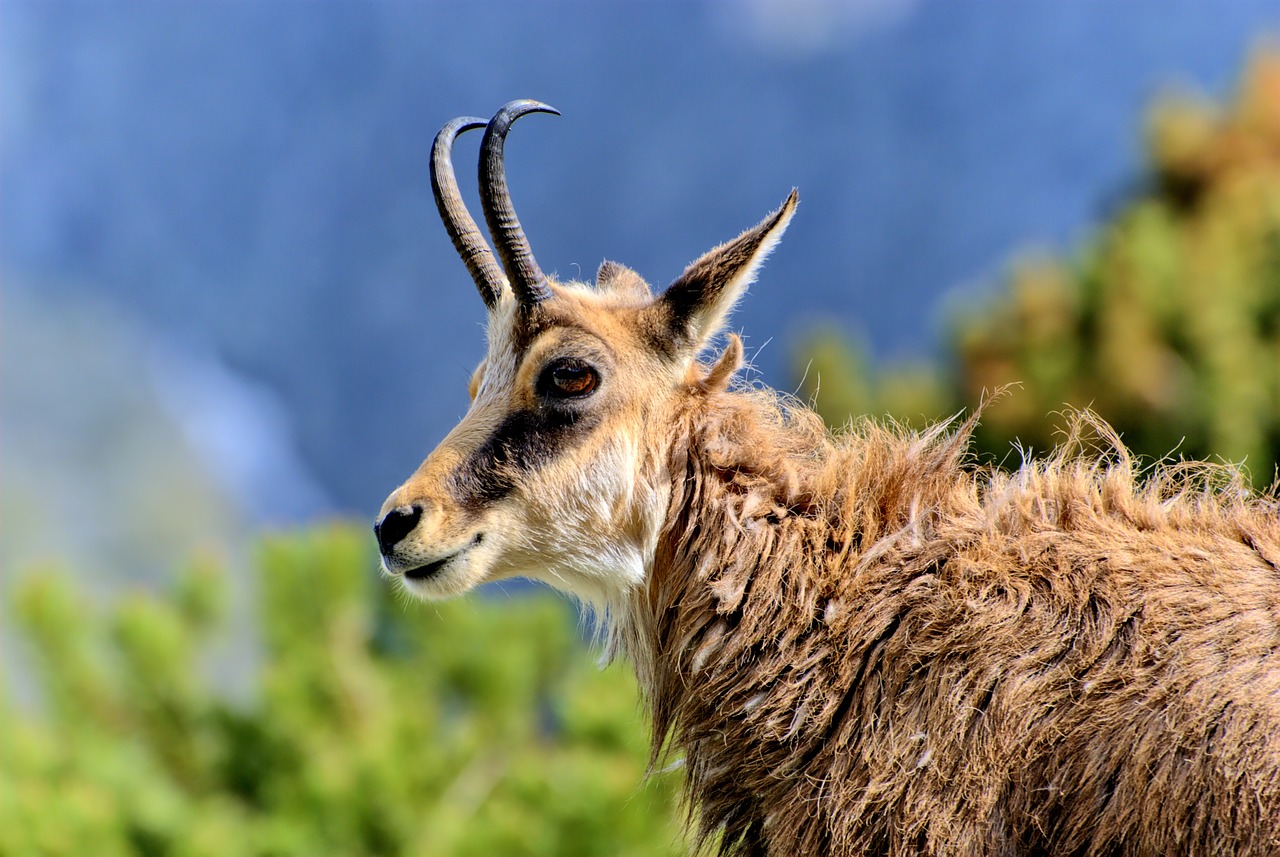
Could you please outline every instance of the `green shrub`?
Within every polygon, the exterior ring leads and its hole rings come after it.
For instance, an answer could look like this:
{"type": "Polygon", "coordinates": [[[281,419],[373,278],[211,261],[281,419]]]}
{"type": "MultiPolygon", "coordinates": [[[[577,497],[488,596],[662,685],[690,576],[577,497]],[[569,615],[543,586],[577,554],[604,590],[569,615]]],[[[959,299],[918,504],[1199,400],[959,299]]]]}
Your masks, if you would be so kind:
{"type": "Polygon", "coordinates": [[[1168,97],[1154,106],[1148,126],[1148,173],[1134,197],[1072,258],[1028,258],[1014,268],[1003,290],[976,305],[953,308],[941,367],[893,367],[877,373],[840,335],[825,330],[809,340],[798,361],[819,410],[831,424],[842,424],[853,414],[887,415],[918,424],[976,406],[984,394],[1013,383],[1017,387],[986,411],[976,439],[978,449],[1002,460],[1014,439],[1041,451],[1052,446],[1063,422],[1053,416],[1067,408],[1092,408],[1119,430],[1132,449],[1152,459],[1173,455],[1245,462],[1259,486],[1272,482],[1280,457],[1280,53],[1263,53],[1249,66],[1234,102],[1226,109],[1189,97],[1168,97]]]}
{"type": "Polygon", "coordinates": [[[167,596],[130,595],[101,616],[55,572],[43,569],[19,584],[12,607],[17,627],[36,666],[44,697],[37,711],[21,711],[7,703],[0,743],[0,856],[217,855],[649,855],[679,853],[674,776],[645,777],[649,749],[633,679],[624,665],[600,670],[577,633],[572,607],[544,590],[521,598],[475,597],[425,607],[408,601],[378,578],[367,532],[337,525],[303,534],[270,538],[259,550],[260,659],[251,699],[236,705],[214,690],[199,664],[225,620],[223,573],[206,562],[185,571],[167,596]]]}

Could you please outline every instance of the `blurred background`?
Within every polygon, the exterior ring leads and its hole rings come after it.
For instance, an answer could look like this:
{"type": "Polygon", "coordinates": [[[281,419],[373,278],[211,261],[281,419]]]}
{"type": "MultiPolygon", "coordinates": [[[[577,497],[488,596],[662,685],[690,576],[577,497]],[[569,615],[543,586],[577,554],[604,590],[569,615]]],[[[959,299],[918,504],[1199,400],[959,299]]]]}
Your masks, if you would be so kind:
{"type": "MultiPolygon", "coordinates": [[[[717,0],[713,2],[309,2],[0,0],[0,662],[4,675],[0,830],[0,854],[678,854],[677,770],[640,785],[649,750],[626,668],[596,672],[567,605],[544,597],[491,597],[431,608],[398,603],[378,580],[368,526],[382,501],[467,409],[466,381],[481,353],[484,309],[437,219],[426,173],[427,148],[443,122],[529,96],[563,111],[522,121],[506,146],[513,198],[544,270],[589,279],[605,257],[627,264],[661,287],[700,253],[754,223],[798,186],[798,217],[735,317],[758,379],[811,400],[834,427],[861,413],[918,424],[975,405],[984,390],[1015,381],[1022,386],[987,412],[977,451],[999,463],[1018,444],[1045,450],[1064,406],[1092,406],[1150,461],[1170,455],[1242,462],[1259,488],[1273,480],[1280,444],[1280,20],[1273,1],[717,0]]],[[[457,172],[474,212],[475,134],[457,144],[457,172]]]]}

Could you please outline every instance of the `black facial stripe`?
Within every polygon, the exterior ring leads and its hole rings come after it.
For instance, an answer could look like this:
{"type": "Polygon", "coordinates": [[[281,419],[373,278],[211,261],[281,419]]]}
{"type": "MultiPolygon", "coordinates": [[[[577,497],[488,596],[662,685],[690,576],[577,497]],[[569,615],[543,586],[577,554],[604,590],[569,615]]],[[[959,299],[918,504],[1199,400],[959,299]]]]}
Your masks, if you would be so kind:
{"type": "Polygon", "coordinates": [[[462,507],[475,509],[506,497],[514,487],[519,474],[531,472],[556,458],[576,440],[591,431],[599,422],[599,416],[569,408],[545,407],[516,411],[507,416],[492,435],[482,444],[454,474],[452,489],[457,500],[462,507]]]}

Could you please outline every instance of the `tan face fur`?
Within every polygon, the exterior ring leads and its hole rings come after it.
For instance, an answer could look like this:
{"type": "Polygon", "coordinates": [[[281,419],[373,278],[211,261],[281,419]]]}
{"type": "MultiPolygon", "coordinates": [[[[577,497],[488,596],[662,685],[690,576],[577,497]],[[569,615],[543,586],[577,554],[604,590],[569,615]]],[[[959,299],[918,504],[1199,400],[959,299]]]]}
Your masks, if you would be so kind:
{"type": "MultiPolygon", "coordinates": [[[[639,275],[612,262],[603,264],[595,285],[547,282],[552,296],[531,305],[519,303],[508,288],[489,313],[487,354],[471,380],[472,403],[467,414],[406,482],[389,495],[379,515],[384,569],[415,595],[432,599],[460,594],[482,583],[520,576],[540,580],[595,604],[606,605],[644,581],[667,509],[670,480],[665,471],[671,429],[706,376],[695,359],[717,332],[788,224],[796,203],[794,191],[783,206],[754,228],[701,257],[656,299],[639,275]]],[[[735,369],[740,348],[735,339],[730,348],[735,369]]]]}

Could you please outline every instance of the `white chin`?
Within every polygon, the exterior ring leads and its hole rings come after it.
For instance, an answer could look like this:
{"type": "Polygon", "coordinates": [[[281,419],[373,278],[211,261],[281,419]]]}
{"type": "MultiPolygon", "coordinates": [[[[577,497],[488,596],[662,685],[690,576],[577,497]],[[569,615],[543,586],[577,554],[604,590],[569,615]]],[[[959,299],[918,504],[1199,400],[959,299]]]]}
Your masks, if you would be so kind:
{"type": "Polygon", "coordinates": [[[401,586],[414,597],[426,600],[440,600],[462,594],[471,588],[465,574],[467,563],[464,557],[454,557],[449,562],[425,575],[412,571],[396,575],[401,586]]]}

